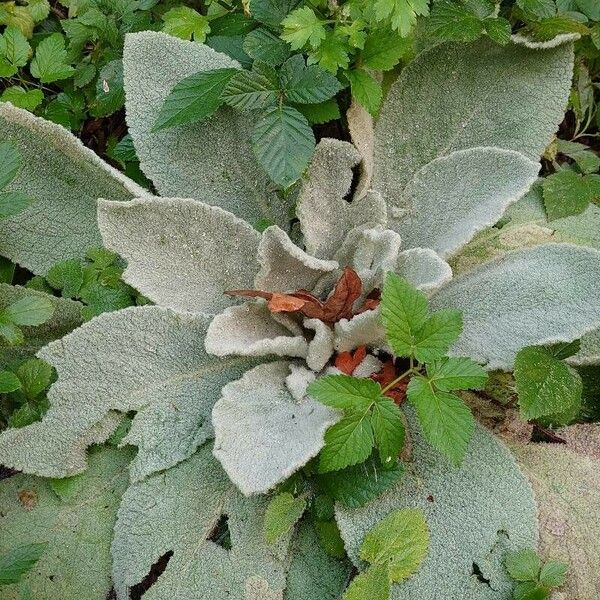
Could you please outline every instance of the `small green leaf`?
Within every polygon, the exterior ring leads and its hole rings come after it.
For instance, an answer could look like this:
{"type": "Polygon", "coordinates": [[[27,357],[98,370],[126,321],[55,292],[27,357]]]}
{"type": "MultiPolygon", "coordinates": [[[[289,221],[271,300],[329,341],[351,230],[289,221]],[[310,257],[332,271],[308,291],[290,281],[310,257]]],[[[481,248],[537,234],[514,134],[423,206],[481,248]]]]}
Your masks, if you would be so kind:
{"type": "Polygon", "coordinates": [[[557,8],[554,0],[517,0],[516,4],[523,12],[528,19],[536,19],[553,17],[556,13],[557,8]]]}
{"type": "Polygon", "coordinates": [[[523,418],[528,420],[562,413],[579,404],[581,400],[582,388],[581,378],[575,370],[552,355],[546,348],[530,346],[519,351],[515,359],[514,374],[519,401],[520,411],[523,418]]]}
{"type": "Polygon", "coordinates": [[[574,160],[577,165],[584,174],[594,173],[600,169],[600,157],[586,145],[561,139],[557,139],[556,144],[558,152],[574,160]]]}
{"type": "Polygon", "coordinates": [[[275,35],[266,28],[259,28],[247,34],[244,40],[243,47],[244,52],[253,59],[274,66],[282,64],[290,55],[290,47],[285,41],[275,35]]]}
{"type": "Polygon", "coordinates": [[[483,23],[486,31],[489,37],[498,44],[505,45],[511,40],[512,30],[510,22],[506,19],[502,17],[498,17],[496,18],[489,18],[484,20],[483,23]]]}
{"type": "Polygon", "coordinates": [[[370,32],[365,42],[364,48],[360,56],[362,61],[363,65],[369,68],[379,70],[390,70],[398,63],[401,58],[406,57],[412,53],[412,40],[399,36],[397,31],[393,31],[389,28],[378,28],[370,32]]]}
{"type": "Polygon", "coordinates": [[[366,571],[359,574],[354,578],[345,592],[342,600],[389,600],[390,596],[390,583],[388,573],[388,568],[386,564],[380,564],[369,567],[366,571]]]}
{"type": "Polygon", "coordinates": [[[429,12],[428,0],[375,0],[374,5],[375,16],[378,21],[389,20],[393,30],[397,30],[401,36],[407,36],[411,31],[416,22],[417,16],[427,16],[429,12]]]}
{"type": "Polygon", "coordinates": [[[0,37],[0,57],[15,69],[15,73],[17,68],[25,66],[27,63],[31,54],[31,48],[21,30],[14,26],[8,26],[0,37]]]}
{"type": "Polygon", "coordinates": [[[306,508],[306,500],[301,497],[295,498],[292,494],[285,492],[274,497],[270,502],[265,513],[264,526],[264,533],[267,543],[272,544],[280,538],[291,529],[302,516],[306,508]]]}
{"type": "Polygon", "coordinates": [[[381,314],[386,333],[386,338],[392,349],[397,356],[410,356],[414,350],[416,332],[421,329],[426,320],[428,311],[427,300],[425,294],[394,273],[389,272],[386,276],[381,299],[381,314]]]}
{"type": "Polygon", "coordinates": [[[325,435],[325,445],[320,454],[319,469],[321,473],[338,470],[365,461],[371,453],[374,442],[374,437],[369,415],[365,413],[351,413],[329,428],[325,435]]]}
{"type": "Polygon", "coordinates": [[[298,50],[304,47],[308,43],[314,48],[318,47],[326,35],[324,24],[310,7],[302,7],[293,11],[282,20],[281,24],[283,27],[283,32],[280,37],[290,44],[292,50],[298,50]]]}
{"type": "Polygon", "coordinates": [[[561,218],[582,213],[593,201],[600,199],[600,177],[596,175],[580,175],[570,170],[565,169],[546,177],[543,181],[542,185],[545,208],[550,221],[561,218]]]}
{"type": "Polygon", "coordinates": [[[38,89],[26,90],[20,86],[10,86],[5,89],[0,96],[0,101],[5,102],[9,102],[15,106],[29,111],[33,111],[43,102],[44,96],[42,91],[38,89]]]}
{"type": "Polygon", "coordinates": [[[331,99],[318,104],[305,104],[295,105],[294,107],[306,117],[310,124],[321,124],[329,122],[333,120],[339,119],[341,115],[337,101],[335,99],[331,99]]]}
{"type": "Polygon", "coordinates": [[[109,62],[103,66],[98,76],[96,84],[96,97],[90,108],[93,116],[98,117],[103,117],[111,115],[124,106],[125,98],[123,71],[123,63],[121,59],[117,59],[109,62]]]}
{"type": "Polygon", "coordinates": [[[301,55],[295,55],[285,62],[280,71],[281,84],[289,101],[298,104],[315,104],[326,101],[334,96],[343,88],[335,76],[316,65],[311,65],[307,67],[301,55]]]}
{"type": "Polygon", "coordinates": [[[204,42],[211,28],[207,17],[199,13],[195,10],[187,6],[177,6],[167,11],[162,17],[164,22],[163,31],[171,35],[185,40],[189,40],[193,39],[198,42],[204,42]]]}
{"type": "Polygon", "coordinates": [[[16,345],[24,343],[24,335],[21,329],[16,326],[5,318],[1,312],[0,315],[0,336],[4,338],[8,343],[10,345],[16,345]]]}
{"type": "Polygon", "coordinates": [[[30,71],[32,76],[40,80],[41,83],[50,83],[69,78],[75,73],[75,69],[67,63],[67,52],[65,49],[65,39],[63,35],[59,33],[53,33],[38,44],[34,57],[30,64],[30,71]]]}
{"type": "Polygon", "coordinates": [[[335,520],[332,519],[327,521],[315,521],[314,526],[321,546],[325,551],[329,555],[342,560],[346,555],[343,541],[339,529],[335,520]]]}
{"type": "Polygon", "coordinates": [[[414,356],[421,362],[429,362],[442,357],[446,354],[453,343],[458,339],[463,327],[462,315],[459,311],[451,309],[445,309],[433,313],[425,322],[422,327],[415,335],[414,356]]]}
{"type": "Polygon", "coordinates": [[[475,424],[474,418],[470,410],[464,402],[456,396],[447,392],[434,390],[429,381],[422,376],[412,377],[407,389],[407,396],[410,402],[415,406],[420,425],[426,438],[432,446],[442,453],[455,465],[460,465],[464,459],[475,424]]]}
{"type": "Polygon", "coordinates": [[[536,582],[529,581],[525,582],[518,582],[515,586],[513,594],[513,600],[547,600],[550,594],[548,589],[539,585],[536,582]]]}
{"type": "Polygon", "coordinates": [[[366,411],[381,397],[381,389],[378,383],[368,378],[358,378],[346,375],[326,375],[313,381],[307,388],[307,394],[321,403],[335,408],[366,411]]]}
{"type": "Polygon", "coordinates": [[[399,582],[407,578],[418,570],[427,553],[429,541],[429,533],[423,512],[418,509],[407,508],[392,512],[367,533],[360,549],[360,558],[374,565],[386,565],[388,569],[389,579],[394,582],[399,582]]]}
{"type": "Polygon", "coordinates": [[[524,549],[507,554],[505,561],[505,565],[508,572],[512,579],[516,581],[533,581],[537,583],[541,567],[541,562],[535,551],[528,549],[524,549]]]}
{"type": "Polygon", "coordinates": [[[9,393],[17,390],[21,388],[21,382],[17,376],[11,371],[3,370],[5,371],[0,371],[0,393],[9,393]]]}
{"type": "Polygon", "coordinates": [[[29,571],[41,557],[46,549],[48,543],[35,543],[16,547],[7,553],[0,557],[0,585],[5,585],[18,583],[23,575],[29,571]]]}
{"type": "Polygon", "coordinates": [[[402,477],[404,470],[403,464],[396,460],[391,467],[387,464],[385,469],[373,454],[367,461],[338,471],[318,475],[318,481],[320,488],[336,500],[350,508],[357,508],[372,500],[391,487],[402,477]]]}
{"type": "Polygon", "coordinates": [[[340,69],[348,69],[350,62],[350,58],[349,53],[351,49],[348,45],[347,39],[343,34],[339,28],[332,30],[328,30],[323,40],[316,49],[310,52],[309,61],[311,63],[318,62],[320,67],[334,74],[340,69]]]}
{"type": "Polygon", "coordinates": [[[328,521],[334,518],[335,514],[334,506],[334,500],[331,496],[324,494],[317,494],[314,498],[311,507],[311,515],[318,521],[328,521]]]}
{"type": "Polygon", "coordinates": [[[428,25],[434,35],[439,38],[447,40],[467,42],[477,40],[483,31],[484,26],[479,16],[472,11],[470,7],[460,0],[439,0],[434,3],[431,15],[428,21],[428,25]]]}
{"type": "Polygon", "coordinates": [[[230,80],[239,70],[231,68],[225,68],[200,72],[184,79],[177,84],[166,99],[162,107],[154,127],[153,131],[159,130],[196,121],[201,121],[214,113],[223,103],[221,96],[230,80]]]}
{"type": "Polygon", "coordinates": [[[542,585],[552,588],[559,587],[563,585],[566,579],[566,575],[569,569],[569,565],[567,563],[559,561],[550,561],[545,563],[540,572],[539,581],[542,585]]]}
{"type": "Polygon", "coordinates": [[[24,403],[11,414],[8,420],[9,427],[16,428],[24,427],[42,419],[42,418],[49,408],[49,403],[46,397],[41,397],[34,401],[28,401],[24,403]]]}
{"type": "Polygon", "coordinates": [[[299,179],[306,168],[314,151],[315,139],[312,130],[305,117],[294,108],[285,105],[272,108],[263,113],[256,124],[252,137],[253,149],[258,161],[274,182],[286,188],[299,179]]]}
{"type": "Polygon", "coordinates": [[[22,326],[36,326],[45,322],[51,318],[54,312],[54,306],[50,300],[36,296],[28,296],[22,298],[4,309],[3,314],[9,321],[15,325],[22,326]]]}
{"type": "Polygon", "coordinates": [[[575,340],[572,342],[566,343],[560,343],[550,346],[546,346],[546,348],[550,354],[559,360],[563,360],[572,356],[576,354],[580,351],[581,347],[581,340],[575,340]]]}
{"type": "Polygon", "coordinates": [[[21,212],[31,205],[34,201],[33,199],[20,192],[4,192],[0,194],[0,219],[11,217],[21,212]]]}
{"type": "Polygon", "coordinates": [[[40,395],[51,383],[52,372],[52,367],[43,360],[36,358],[32,358],[19,365],[16,372],[22,384],[22,388],[23,392],[28,398],[33,399],[40,395]]]}
{"type": "Polygon", "coordinates": [[[274,29],[278,29],[283,19],[301,3],[301,0],[250,0],[250,11],[254,19],[274,29]]]}
{"type": "Polygon", "coordinates": [[[240,110],[252,110],[264,108],[275,103],[279,90],[279,81],[277,73],[273,67],[262,63],[255,63],[252,71],[241,70],[230,79],[221,96],[224,102],[231,106],[240,110]]]}
{"type": "Polygon", "coordinates": [[[374,406],[371,418],[371,422],[374,434],[375,444],[378,449],[381,462],[385,468],[389,467],[393,468],[403,446],[405,437],[405,431],[399,407],[390,399],[384,397],[380,397],[374,406]]]}
{"type": "Polygon", "coordinates": [[[459,357],[457,358],[444,358],[427,365],[427,374],[430,381],[434,384],[436,388],[442,391],[448,391],[464,389],[480,389],[484,386],[488,379],[487,373],[481,366],[470,359],[465,357],[459,357]]]}
{"type": "Polygon", "coordinates": [[[10,143],[6,142],[0,144],[0,190],[4,189],[15,177],[21,167],[22,161],[20,153],[17,148],[17,147],[10,143]]]}
{"type": "Polygon", "coordinates": [[[371,115],[375,116],[379,109],[383,95],[382,85],[372,77],[365,70],[351,70],[345,73],[350,82],[352,95],[371,115]]]}
{"type": "Polygon", "coordinates": [[[48,272],[46,278],[49,284],[55,289],[62,291],[62,296],[68,298],[76,298],[83,283],[83,273],[80,259],[70,259],[56,264],[48,272]]]}

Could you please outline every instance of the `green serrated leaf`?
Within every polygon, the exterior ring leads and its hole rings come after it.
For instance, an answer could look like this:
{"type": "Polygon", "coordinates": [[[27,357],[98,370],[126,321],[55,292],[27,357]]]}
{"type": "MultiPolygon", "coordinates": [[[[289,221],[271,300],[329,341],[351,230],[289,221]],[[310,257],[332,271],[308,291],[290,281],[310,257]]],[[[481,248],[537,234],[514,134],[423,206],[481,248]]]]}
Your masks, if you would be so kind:
{"type": "Polygon", "coordinates": [[[71,259],[61,262],[52,267],[48,272],[46,278],[48,282],[54,289],[61,290],[61,296],[68,298],[76,298],[83,283],[83,271],[80,259],[71,259]]]}
{"type": "Polygon", "coordinates": [[[369,415],[365,413],[352,413],[346,416],[329,428],[324,437],[325,445],[320,454],[319,469],[321,473],[338,470],[365,461],[371,453],[374,442],[374,436],[369,415]]]}
{"type": "Polygon", "coordinates": [[[19,582],[22,576],[30,570],[42,556],[47,547],[47,543],[34,543],[17,547],[0,557],[0,585],[6,585],[19,582]]]}
{"type": "Polygon", "coordinates": [[[460,465],[464,458],[475,424],[474,417],[464,401],[454,395],[447,392],[434,390],[429,381],[422,376],[412,377],[407,389],[407,396],[410,402],[415,406],[420,425],[426,438],[432,446],[442,453],[455,465],[460,465]]]}
{"type": "Polygon", "coordinates": [[[326,375],[313,381],[307,388],[307,394],[323,404],[336,408],[360,411],[367,411],[381,397],[381,389],[378,383],[368,378],[358,378],[346,375],[326,375]]]}
{"type": "Polygon", "coordinates": [[[43,102],[44,96],[42,91],[38,89],[26,90],[20,86],[10,86],[5,89],[0,96],[0,102],[9,102],[15,106],[32,112],[43,102]]]}
{"type": "Polygon", "coordinates": [[[285,492],[274,497],[270,502],[265,513],[264,526],[264,533],[267,543],[272,544],[288,532],[297,522],[302,516],[306,508],[306,500],[301,497],[295,498],[291,493],[285,492]]]}
{"type": "Polygon", "coordinates": [[[5,370],[0,372],[0,393],[9,393],[17,390],[21,388],[21,382],[15,373],[5,370]]]}
{"type": "Polygon", "coordinates": [[[0,143],[0,190],[4,189],[15,177],[22,163],[21,156],[16,146],[8,142],[0,143]]]}
{"type": "Polygon", "coordinates": [[[556,139],[556,145],[558,152],[574,160],[577,165],[584,174],[590,174],[600,170],[600,156],[586,145],[560,139],[556,139]]]}
{"type": "Polygon", "coordinates": [[[21,428],[37,421],[40,421],[49,408],[49,403],[45,396],[34,401],[29,401],[25,402],[11,414],[8,420],[9,427],[14,428],[21,428]]]}
{"type": "Polygon", "coordinates": [[[324,24],[311,8],[305,6],[294,10],[281,21],[283,31],[280,37],[289,43],[292,50],[298,50],[304,47],[307,43],[314,48],[318,47],[325,38],[326,34],[324,24]]]}
{"type": "Polygon", "coordinates": [[[221,96],[225,103],[240,110],[252,110],[264,108],[275,103],[279,90],[279,81],[275,69],[271,66],[262,63],[256,64],[252,71],[243,70],[238,72],[230,79],[221,96]]]}
{"type": "Polygon", "coordinates": [[[600,199],[600,177],[595,175],[580,175],[570,170],[565,169],[546,177],[543,181],[542,185],[545,208],[550,221],[561,218],[582,213],[593,201],[600,199]]]}
{"type": "Polygon", "coordinates": [[[341,537],[339,529],[335,520],[332,519],[327,521],[315,521],[314,525],[318,538],[320,544],[327,554],[338,559],[343,559],[346,555],[343,541],[341,537]]]}
{"type": "Polygon", "coordinates": [[[519,401],[520,412],[524,419],[533,419],[568,412],[581,401],[582,387],[581,379],[575,370],[554,356],[545,348],[534,346],[528,346],[519,351],[515,359],[514,374],[519,401]]]}
{"type": "Polygon", "coordinates": [[[253,59],[274,66],[282,64],[290,55],[290,47],[286,42],[265,28],[258,28],[245,36],[243,44],[243,49],[245,53],[253,59]]]}
{"type": "Polygon", "coordinates": [[[559,587],[563,585],[566,579],[566,575],[569,569],[569,565],[567,563],[560,561],[548,561],[541,569],[539,576],[539,582],[543,585],[552,588],[559,587]]]}
{"type": "Polygon", "coordinates": [[[335,76],[316,65],[306,66],[301,55],[296,55],[291,58],[281,67],[280,76],[282,87],[289,101],[298,104],[315,104],[323,102],[331,98],[341,90],[342,86],[335,76]]]}
{"type": "Polygon", "coordinates": [[[429,12],[428,0],[375,0],[374,5],[375,16],[377,20],[389,20],[393,30],[397,30],[403,36],[407,36],[411,31],[416,22],[417,16],[427,16],[429,12]]]}
{"type": "Polygon", "coordinates": [[[373,454],[367,461],[338,471],[318,475],[318,481],[320,488],[336,500],[350,508],[356,508],[363,505],[372,500],[391,487],[401,478],[404,472],[404,466],[398,461],[394,461],[392,466],[387,465],[385,469],[373,454]]]}
{"type": "Polygon", "coordinates": [[[374,434],[375,444],[378,449],[381,462],[385,468],[389,467],[393,468],[396,460],[400,453],[404,444],[405,432],[399,407],[390,399],[382,396],[374,405],[371,417],[371,422],[374,434]]]}
{"type": "Polygon", "coordinates": [[[346,76],[350,82],[352,95],[371,115],[375,116],[378,112],[383,96],[383,92],[381,84],[372,77],[371,77],[365,70],[351,70],[346,72],[346,76]]]}
{"type": "Polygon", "coordinates": [[[176,37],[186,40],[194,40],[198,42],[204,42],[208,34],[211,30],[208,18],[195,10],[187,6],[177,6],[167,11],[162,17],[164,22],[163,31],[176,37]]]}
{"type": "Polygon", "coordinates": [[[0,58],[5,61],[16,70],[26,65],[31,54],[31,48],[26,38],[23,34],[20,29],[14,26],[8,26],[0,37],[0,58]]]}
{"type": "Polygon", "coordinates": [[[104,117],[112,114],[124,106],[125,96],[123,74],[123,64],[121,59],[116,59],[105,64],[100,71],[96,84],[96,97],[90,108],[93,116],[98,117],[104,117]]]}
{"type": "Polygon", "coordinates": [[[302,104],[293,106],[303,114],[310,124],[323,124],[340,118],[341,114],[337,101],[333,99],[317,104],[302,104]]]}
{"type": "Polygon", "coordinates": [[[358,574],[352,581],[343,596],[343,600],[389,600],[390,596],[390,583],[388,573],[388,568],[386,564],[382,564],[372,566],[362,573],[358,574]]]}
{"type": "Polygon", "coordinates": [[[154,131],[205,119],[216,111],[223,102],[221,95],[232,77],[237,73],[238,69],[228,68],[209,71],[202,71],[184,79],[175,86],[165,101],[154,126],[154,131]]]}
{"type": "Polygon", "coordinates": [[[13,346],[16,345],[24,343],[24,335],[22,330],[9,321],[0,313],[0,337],[4,338],[8,344],[13,346]]]}
{"type": "Polygon", "coordinates": [[[462,314],[458,310],[450,309],[445,309],[433,313],[424,323],[422,327],[415,335],[414,355],[419,362],[429,362],[440,358],[446,354],[451,346],[458,338],[463,328],[462,314]]]}
{"type": "Polygon", "coordinates": [[[427,318],[428,308],[427,299],[424,293],[418,290],[402,278],[395,274],[390,272],[386,276],[381,299],[381,314],[386,334],[386,338],[394,353],[398,356],[410,356],[414,350],[416,333],[422,328],[427,318]]]}
{"type": "Polygon", "coordinates": [[[563,360],[572,356],[576,354],[580,351],[581,347],[581,340],[574,340],[573,342],[565,343],[560,343],[550,346],[546,346],[546,348],[550,353],[553,356],[559,360],[563,360]]]}
{"type": "Polygon", "coordinates": [[[18,366],[16,373],[20,380],[22,385],[22,391],[28,398],[33,399],[40,395],[50,384],[52,375],[52,367],[43,360],[36,358],[31,358],[18,366]]]}
{"type": "Polygon", "coordinates": [[[556,14],[557,8],[554,0],[517,0],[516,4],[523,12],[525,17],[529,19],[539,19],[552,17],[556,14]]]}
{"type": "Polygon", "coordinates": [[[400,36],[397,31],[393,31],[389,28],[377,28],[368,34],[361,56],[360,54],[363,65],[369,68],[379,70],[390,70],[398,63],[400,59],[408,55],[412,52],[412,40],[400,36]]]}
{"type": "Polygon", "coordinates": [[[484,386],[488,379],[487,373],[481,366],[470,359],[465,357],[459,357],[455,358],[444,358],[427,365],[427,374],[430,382],[438,389],[442,391],[448,391],[464,389],[480,389],[484,386]]]}
{"type": "Polygon", "coordinates": [[[447,40],[467,42],[476,40],[484,30],[484,26],[481,19],[461,0],[438,0],[434,5],[428,23],[429,28],[436,37],[447,40]]]}
{"type": "Polygon", "coordinates": [[[302,0],[250,0],[250,11],[253,17],[258,21],[274,29],[279,29],[280,25],[284,18],[300,4],[302,0]]]}
{"type": "Polygon", "coordinates": [[[506,19],[502,17],[498,17],[496,18],[489,18],[484,20],[483,22],[486,32],[490,38],[498,44],[505,45],[510,41],[512,33],[511,23],[506,19]]]}
{"type": "Polygon", "coordinates": [[[309,63],[314,63],[318,62],[319,66],[335,75],[339,69],[348,69],[350,62],[350,48],[348,44],[347,39],[343,34],[340,29],[327,30],[325,37],[316,49],[312,50],[309,55],[309,63]]]}
{"type": "Polygon", "coordinates": [[[65,49],[65,39],[63,35],[55,32],[40,42],[36,49],[35,55],[30,64],[30,71],[32,76],[38,79],[43,83],[50,83],[69,78],[75,73],[75,69],[67,63],[67,52],[65,49]]]}
{"type": "Polygon", "coordinates": [[[533,581],[537,583],[541,567],[541,562],[535,551],[530,549],[524,549],[507,554],[505,561],[505,565],[508,572],[512,579],[516,581],[533,581]]]}
{"type": "Polygon", "coordinates": [[[253,150],[258,161],[274,182],[286,188],[299,179],[306,168],[314,151],[315,139],[312,130],[305,117],[294,108],[284,105],[267,110],[261,116],[255,126],[252,137],[253,150]]]}
{"type": "Polygon", "coordinates": [[[0,194],[0,219],[14,216],[25,209],[33,203],[33,199],[20,192],[4,192],[0,194]]]}
{"type": "Polygon", "coordinates": [[[45,298],[34,296],[26,296],[6,307],[2,313],[12,324],[19,326],[36,326],[45,322],[51,318],[54,312],[54,306],[51,301],[45,298]]]}
{"type": "Polygon", "coordinates": [[[429,541],[429,533],[423,512],[419,509],[411,509],[407,508],[392,512],[367,533],[360,549],[360,558],[374,565],[387,565],[389,578],[392,582],[400,582],[416,572],[427,553],[429,541]]]}

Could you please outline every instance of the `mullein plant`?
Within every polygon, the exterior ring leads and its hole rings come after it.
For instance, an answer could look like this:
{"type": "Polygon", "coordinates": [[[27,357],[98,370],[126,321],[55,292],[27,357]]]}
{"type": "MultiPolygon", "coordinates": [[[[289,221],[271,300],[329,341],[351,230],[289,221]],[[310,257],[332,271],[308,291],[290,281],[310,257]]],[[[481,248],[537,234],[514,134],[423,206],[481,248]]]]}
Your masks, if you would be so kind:
{"type": "MultiPolygon", "coordinates": [[[[36,199],[30,206],[0,223],[2,254],[42,276],[57,261],[78,257],[100,242],[126,260],[125,281],[154,303],[102,314],[37,352],[58,374],[48,393],[49,409],[40,421],[0,434],[0,463],[23,472],[0,486],[1,553],[29,544],[47,544],[31,571],[7,588],[9,597],[104,599],[113,584],[118,600],[128,598],[154,567],[154,583],[141,588],[147,599],[320,600],[345,597],[510,599],[513,586],[504,568],[506,552],[551,545],[548,523],[560,500],[540,483],[548,474],[523,446],[512,443],[523,472],[507,446],[474,419],[464,402],[450,391],[484,385],[486,370],[512,370],[516,354],[524,347],[588,339],[600,325],[600,252],[566,240],[512,250],[454,277],[448,262],[526,193],[537,178],[540,157],[563,118],[574,64],[570,41],[545,49],[515,43],[500,48],[483,39],[471,45],[444,44],[421,53],[392,85],[376,123],[356,109],[349,117],[355,143],[324,138],[318,145],[295,204],[301,234],[290,238],[289,219],[294,194],[282,198],[257,166],[250,144],[252,117],[223,107],[207,120],[160,131],[153,130],[165,98],[179,81],[199,71],[236,67],[235,61],[203,45],[149,32],[127,35],[124,58],[128,126],[143,170],[159,195],[150,193],[106,165],[65,130],[7,104],[0,107],[0,142],[12,142],[28,160],[9,187],[36,199]],[[355,168],[362,176],[348,203],[355,168]],[[261,233],[255,228],[267,219],[272,224],[261,233]],[[358,428],[358,406],[366,407],[358,428]]],[[[572,364],[594,362],[593,344],[582,344],[572,364]]],[[[584,460],[572,451],[564,462],[584,460]]]]}

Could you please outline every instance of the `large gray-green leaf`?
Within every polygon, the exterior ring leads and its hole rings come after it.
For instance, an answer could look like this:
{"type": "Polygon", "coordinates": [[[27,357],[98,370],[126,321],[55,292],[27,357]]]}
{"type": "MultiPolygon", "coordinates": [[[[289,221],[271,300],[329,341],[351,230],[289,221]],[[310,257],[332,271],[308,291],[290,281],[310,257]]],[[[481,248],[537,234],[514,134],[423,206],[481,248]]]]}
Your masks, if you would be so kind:
{"type": "MultiPolygon", "coordinates": [[[[532,161],[537,161],[562,120],[571,82],[573,51],[569,44],[546,50],[533,50],[514,44],[503,47],[483,38],[473,44],[447,43],[426,50],[409,65],[391,88],[375,128],[373,187],[381,191],[389,208],[405,208],[404,189],[419,170],[433,160],[461,150],[483,146],[493,146],[519,152],[532,161]]],[[[489,181],[496,182],[496,174],[492,172],[487,174],[489,181]]],[[[459,183],[460,175],[458,171],[454,178],[455,184],[459,183]]]]}
{"type": "Polygon", "coordinates": [[[458,151],[434,160],[420,169],[406,187],[404,194],[406,212],[391,221],[390,226],[399,231],[405,248],[422,247],[431,248],[443,256],[447,256],[465,244],[479,231],[496,223],[508,206],[524,195],[537,176],[539,165],[517,152],[496,148],[484,147],[458,151]]]}
{"type": "Polygon", "coordinates": [[[431,309],[452,308],[462,310],[465,329],[451,351],[453,355],[468,356],[485,365],[488,370],[499,369],[510,370],[516,354],[522,347],[572,341],[600,326],[600,251],[566,244],[547,244],[508,253],[454,279],[435,293],[431,300],[431,309]]]}
{"type": "Polygon", "coordinates": [[[213,408],[213,424],[215,431],[215,442],[214,453],[231,479],[245,495],[266,492],[291,475],[317,454],[323,446],[325,430],[339,419],[339,413],[307,397],[299,402],[295,401],[286,387],[285,380],[289,373],[289,363],[280,361],[258,366],[245,374],[242,378],[223,387],[222,397],[213,408]]]}
{"type": "Polygon", "coordinates": [[[347,560],[341,561],[329,556],[322,547],[312,524],[304,521],[297,530],[295,538],[292,544],[292,557],[287,576],[287,583],[284,595],[284,600],[339,600],[348,580],[351,566],[347,560]]]}
{"type": "Polygon", "coordinates": [[[584,436],[581,440],[581,446],[571,450],[569,440],[566,446],[559,444],[526,444],[511,443],[510,446],[526,476],[530,479],[538,502],[540,530],[540,554],[543,558],[565,560],[570,566],[565,586],[560,589],[566,599],[600,598],[600,580],[598,576],[598,562],[600,554],[600,515],[597,508],[600,504],[600,462],[593,458],[594,447],[588,444],[587,453],[583,451],[587,441],[584,436]]]}
{"type": "Polygon", "coordinates": [[[211,454],[210,445],[205,445],[192,457],[164,473],[154,475],[140,483],[133,484],[126,492],[119,510],[112,550],[114,563],[113,574],[118,600],[129,599],[129,589],[144,579],[154,563],[167,552],[173,553],[164,571],[144,596],[144,600],[276,600],[281,600],[285,583],[284,559],[286,540],[269,547],[264,540],[263,523],[267,501],[263,499],[248,499],[241,497],[211,454]],[[211,541],[212,534],[223,516],[227,516],[227,524],[231,538],[231,550],[211,541]]]}
{"type": "Polygon", "coordinates": [[[35,273],[44,274],[54,263],[73,257],[83,256],[86,250],[101,243],[96,221],[96,205],[98,197],[106,197],[120,201],[147,194],[145,190],[105,163],[92,151],[84,147],[82,142],[61,126],[33,116],[30,112],[16,108],[7,103],[0,103],[0,142],[10,141],[15,144],[24,158],[23,165],[7,190],[21,192],[35,200],[30,206],[13,217],[0,220],[0,253],[35,273]]]}
{"type": "Polygon", "coordinates": [[[8,346],[4,340],[0,340],[0,369],[15,366],[27,358],[31,357],[43,346],[54,340],[61,338],[81,324],[81,311],[82,305],[78,302],[54,296],[19,286],[13,286],[6,284],[0,284],[0,310],[26,297],[39,297],[50,301],[54,306],[54,312],[51,318],[41,325],[33,327],[22,327],[25,339],[23,344],[16,346],[8,346]]]}
{"type": "Polygon", "coordinates": [[[228,289],[251,287],[258,268],[256,257],[260,235],[244,221],[220,208],[192,200],[175,198],[144,198],[126,204],[104,201],[99,202],[98,221],[104,243],[107,247],[117,252],[127,260],[128,266],[123,275],[123,279],[159,305],[182,311],[215,313],[235,302],[223,292],[228,289]]]}
{"type": "Polygon", "coordinates": [[[339,504],[336,508],[336,517],[350,557],[360,568],[366,567],[358,559],[359,549],[366,533],[393,510],[408,507],[419,508],[424,511],[430,533],[430,544],[427,556],[418,572],[400,585],[392,585],[392,600],[434,600],[438,598],[490,600],[505,600],[510,597],[511,585],[503,566],[504,555],[507,550],[535,546],[537,539],[537,513],[531,489],[507,449],[479,425],[473,434],[465,460],[460,469],[449,469],[446,459],[435,453],[420,434],[413,409],[408,407],[406,412],[411,426],[413,459],[411,467],[397,485],[377,499],[358,509],[345,509],[339,504]],[[477,568],[488,583],[477,577],[477,568]]]}
{"type": "Polygon", "coordinates": [[[308,174],[305,178],[299,198],[297,209],[308,253],[319,258],[331,259],[337,251],[348,233],[356,227],[367,224],[374,226],[386,223],[386,209],[379,194],[372,192],[350,203],[345,198],[351,187],[353,175],[352,170],[360,161],[360,154],[351,144],[338,140],[325,138],[317,145],[308,174]]]}
{"type": "Polygon", "coordinates": [[[111,588],[111,564],[110,547],[119,501],[129,482],[127,465],[133,454],[131,450],[119,450],[109,447],[94,449],[90,454],[88,471],[72,480],[59,481],[61,496],[54,491],[52,482],[29,475],[19,474],[0,482],[0,555],[19,545],[46,542],[48,546],[35,566],[17,584],[1,588],[0,596],[5,600],[23,600],[28,597],[37,600],[79,599],[92,600],[105,600],[111,588]]]}
{"type": "Polygon", "coordinates": [[[567,362],[572,365],[578,366],[587,365],[595,365],[600,364],[600,327],[582,336],[580,350],[573,356],[568,358],[567,362]]]}
{"type": "Polygon", "coordinates": [[[201,44],[180,40],[160,32],[143,32],[125,36],[124,67],[127,119],[142,169],[152,180],[161,196],[189,197],[229,210],[253,225],[263,218],[268,218],[285,228],[288,221],[288,205],[277,196],[266,175],[256,162],[250,142],[253,116],[225,107],[207,120],[153,133],[151,132],[164,101],[173,87],[184,78],[198,72],[219,68],[240,67],[236,61],[201,44]]]}
{"type": "Polygon", "coordinates": [[[204,349],[204,338],[210,317],[199,314],[180,314],[155,306],[131,308],[101,315],[62,339],[40,350],[39,356],[56,367],[59,379],[49,391],[50,408],[42,420],[20,429],[10,429],[0,434],[0,455],[5,465],[44,476],[61,477],[81,472],[86,468],[86,450],[90,433],[113,411],[139,411],[125,441],[138,445],[139,451],[132,464],[132,476],[136,480],[156,471],[167,468],[188,457],[212,434],[210,412],[225,383],[239,376],[256,362],[241,358],[222,359],[209,356],[204,349]]]}

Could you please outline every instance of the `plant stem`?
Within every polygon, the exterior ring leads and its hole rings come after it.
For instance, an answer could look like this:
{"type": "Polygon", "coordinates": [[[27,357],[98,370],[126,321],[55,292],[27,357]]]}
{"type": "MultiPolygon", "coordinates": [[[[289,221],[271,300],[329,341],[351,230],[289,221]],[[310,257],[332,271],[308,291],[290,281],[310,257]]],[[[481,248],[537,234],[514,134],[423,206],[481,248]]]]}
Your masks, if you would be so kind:
{"type": "MultiPolygon", "coordinates": [[[[384,387],[382,388],[381,393],[384,394],[391,389],[407,376],[412,373],[416,371],[411,363],[410,368],[395,379],[390,383],[384,387]]],[[[411,362],[412,364],[412,359],[411,358],[411,362]]]]}

